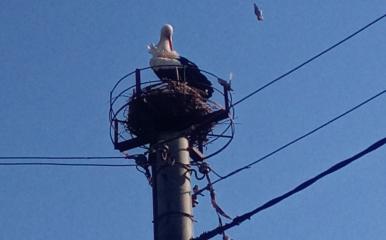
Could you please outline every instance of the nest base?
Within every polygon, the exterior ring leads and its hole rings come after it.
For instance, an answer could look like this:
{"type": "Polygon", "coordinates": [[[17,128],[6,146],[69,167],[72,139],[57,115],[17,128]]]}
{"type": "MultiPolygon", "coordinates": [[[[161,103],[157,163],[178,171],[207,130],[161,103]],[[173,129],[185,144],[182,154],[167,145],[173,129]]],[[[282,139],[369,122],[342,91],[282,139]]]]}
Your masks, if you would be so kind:
{"type": "MultiPolygon", "coordinates": [[[[211,113],[212,110],[206,99],[202,97],[200,90],[194,89],[183,83],[171,81],[172,82],[165,83],[144,88],[140,96],[133,96],[130,100],[128,105],[127,124],[128,130],[133,134],[139,137],[153,138],[164,132],[175,132],[184,130],[193,125],[201,122],[207,114],[211,113]]],[[[204,132],[209,132],[211,127],[204,132]]]]}

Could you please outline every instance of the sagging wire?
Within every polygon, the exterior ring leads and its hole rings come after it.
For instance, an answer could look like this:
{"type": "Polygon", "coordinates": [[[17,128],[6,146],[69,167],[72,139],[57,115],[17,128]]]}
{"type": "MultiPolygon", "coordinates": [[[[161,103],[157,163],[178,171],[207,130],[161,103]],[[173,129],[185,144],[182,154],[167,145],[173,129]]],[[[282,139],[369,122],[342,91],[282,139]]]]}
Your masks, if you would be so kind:
{"type": "MultiPolygon", "coordinates": [[[[216,213],[218,218],[219,226],[222,229],[223,225],[222,217],[228,219],[228,220],[232,220],[232,219],[218,204],[216,199],[216,195],[210,178],[209,173],[213,171],[206,162],[204,162],[198,165],[199,171],[199,172],[203,174],[206,179],[208,183],[208,186],[210,186],[208,190],[210,194],[211,204],[216,213]]],[[[202,193],[200,193],[199,194],[197,184],[193,189],[193,193],[192,197],[193,201],[193,205],[194,207],[198,203],[197,199],[197,195],[202,195],[202,193]]],[[[222,232],[223,240],[229,240],[230,238],[225,233],[225,231],[222,232]]]]}
{"type": "Polygon", "coordinates": [[[214,229],[203,233],[198,237],[191,239],[194,240],[207,240],[215,236],[223,233],[224,231],[239,225],[245,221],[251,219],[251,217],[262,211],[272,207],[279,203],[311,186],[317,182],[325,177],[338,171],[361,158],[366,155],[376,150],[386,144],[386,137],[379,140],[360,152],[350,157],[335,164],[322,172],[298,185],[291,190],[266,202],[253,210],[236,217],[229,223],[226,224],[221,227],[218,227],[214,229]]]}
{"type": "Polygon", "coordinates": [[[216,195],[209,176],[210,168],[206,166],[208,165],[205,163],[201,165],[200,173],[201,171],[205,176],[208,182],[208,186],[209,184],[211,186],[208,191],[210,192],[211,203],[213,207],[216,211],[217,213],[226,218],[231,220],[232,218],[224,212],[221,208],[217,203],[216,199],[216,195]]]}
{"type": "Polygon", "coordinates": [[[218,173],[214,170],[212,169],[214,168],[211,168],[211,172],[219,178],[223,178],[223,176],[218,173]]]}
{"type": "Polygon", "coordinates": [[[126,159],[134,159],[136,164],[135,166],[137,170],[145,176],[150,186],[152,186],[152,177],[150,171],[150,163],[148,159],[145,154],[140,154],[130,155],[126,152],[122,152],[125,156],[126,159]]]}
{"type": "MultiPolygon", "coordinates": [[[[386,93],[386,89],[385,89],[362,102],[356,105],[337,116],[327,121],[315,128],[296,138],[276,149],[254,161],[237,169],[236,169],[222,177],[220,177],[213,182],[213,185],[243,171],[250,169],[254,165],[270,157],[287,148],[303,139],[304,139],[315,133],[336,121],[342,118],[360,108],[386,93]]],[[[208,185],[197,191],[200,193],[204,191],[209,189],[210,185],[208,185]]]]}
{"type": "MultiPolygon", "coordinates": [[[[198,177],[198,172],[196,170],[192,169],[189,170],[190,173],[194,173],[195,178],[200,181],[201,180],[205,179],[205,175],[199,176],[198,177]]],[[[198,187],[196,184],[195,188],[197,186],[198,187]]]]}
{"type": "MultiPolygon", "coordinates": [[[[226,234],[224,230],[221,234],[223,238],[223,240],[231,240],[229,236],[227,235],[226,234]]],[[[217,215],[219,223],[219,227],[223,228],[221,227],[223,227],[223,223],[220,215],[217,213],[217,215]]]]}

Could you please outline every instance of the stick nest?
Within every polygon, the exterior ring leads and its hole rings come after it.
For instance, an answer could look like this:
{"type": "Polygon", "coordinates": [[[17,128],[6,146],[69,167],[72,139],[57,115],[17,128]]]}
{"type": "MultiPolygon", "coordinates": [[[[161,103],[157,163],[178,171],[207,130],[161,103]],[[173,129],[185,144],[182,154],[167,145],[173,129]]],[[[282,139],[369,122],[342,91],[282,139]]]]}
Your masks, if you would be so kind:
{"type": "MultiPolygon", "coordinates": [[[[181,131],[193,125],[201,122],[207,114],[213,111],[211,106],[204,97],[205,93],[197,89],[191,88],[185,83],[170,81],[170,82],[149,86],[143,89],[139,97],[134,94],[130,99],[128,104],[127,119],[127,129],[134,135],[141,137],[154,137],[163,132],[181,131]]],[[[211,129],[210,125],[204,134],[207,134],[211,129]]]]}

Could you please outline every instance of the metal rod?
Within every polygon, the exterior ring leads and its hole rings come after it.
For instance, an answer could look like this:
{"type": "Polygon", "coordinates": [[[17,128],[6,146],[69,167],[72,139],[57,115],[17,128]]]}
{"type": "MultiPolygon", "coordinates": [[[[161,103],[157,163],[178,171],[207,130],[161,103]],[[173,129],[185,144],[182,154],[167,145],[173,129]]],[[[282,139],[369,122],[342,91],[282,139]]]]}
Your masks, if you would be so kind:
{"type": "Polygon", "coordinates": [[[230,109],[229,102],[228,90],[226,86],[223,87],[224,91],[225,104],[226,112],[229,113],[229,107],[230,109]]]}
{"type": "Polygon", "coordinates": [[[209,134],[206,136],[215,137],[227,138],[231,138],[234,136],[229,135],[225,135],[215,134],[209,134]]]}
{"type": "Polygon", "coordinates": [[[118,141],[118,120],[116,119],[114,119],[114,144],[115,148],[116,148],[118,141]]]}
{"type": "Polygon", "coordinates": [[[136,93],[138,97],[141,93],[141,82],[140,69],[136,69],[135,71],[136,87],[136,93]]]}

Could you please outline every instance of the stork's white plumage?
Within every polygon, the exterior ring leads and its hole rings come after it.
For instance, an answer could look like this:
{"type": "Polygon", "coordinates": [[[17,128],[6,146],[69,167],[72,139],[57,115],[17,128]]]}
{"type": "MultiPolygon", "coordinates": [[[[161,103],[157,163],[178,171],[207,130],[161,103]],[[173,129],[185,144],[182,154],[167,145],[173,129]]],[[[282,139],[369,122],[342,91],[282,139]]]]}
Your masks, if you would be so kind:
{"type": "Polygon", "coordinates": [[[162,27],[159,41],[156,45],[150,44],[148,47],[149,52],[152,56],[149,63],[153,70],[155,74],[159,77],[161,81],[166,81],[170,80],[175,81],[185,81],[190,86],[201,90],[205,92],[205,97],[207,98],[211,97],[213,90],[211,82],[202,74],[196,64],[181,56],[173,49],[173,27],[169,24],[167,24],[162,27]]]}
{"type": "Polygon", "coordinates": [[[148,45],[149,53],[153,56],[150,60],[150,65],[151,67],[168,65],[177,65],[177,66],[181,65],[179,61],[177,60],[180,56],[179,55],[173,48],[172,36],[173,34],[173,27],[169,24],[167,24],[162,27],[159,41],[156,46],[152,44],[148,45]]]}

